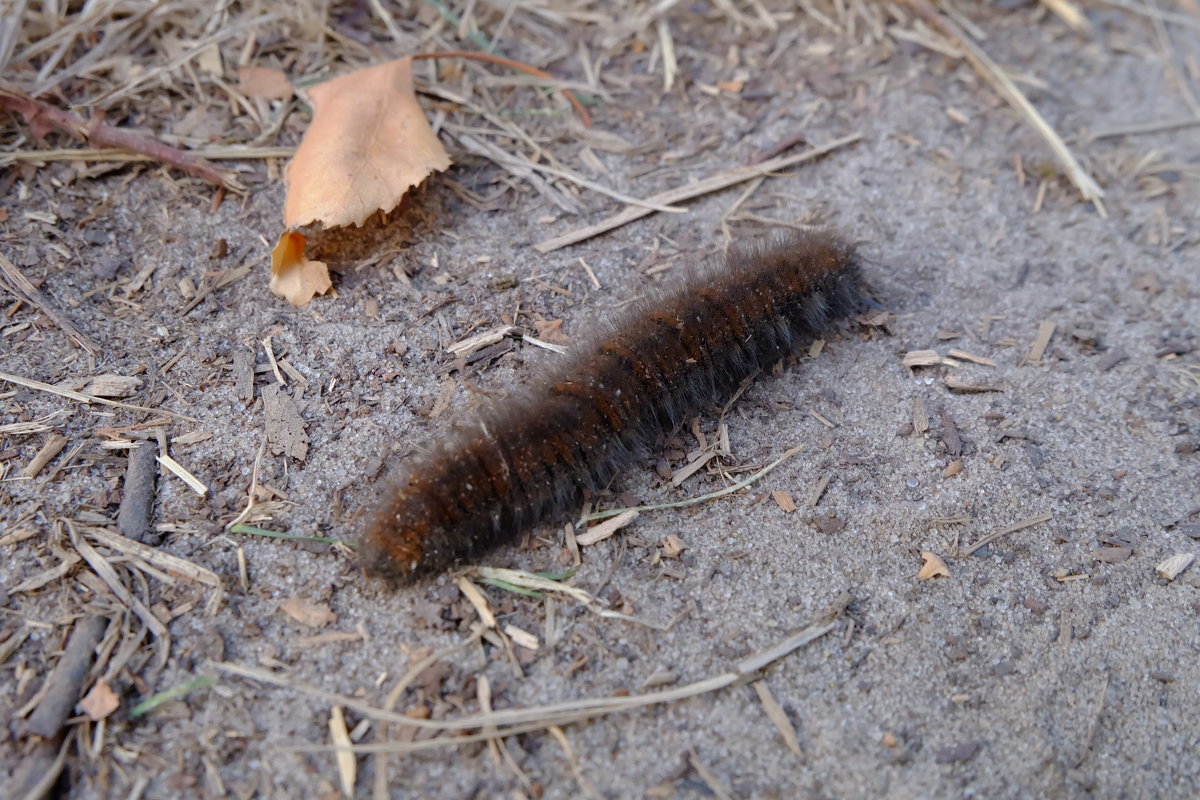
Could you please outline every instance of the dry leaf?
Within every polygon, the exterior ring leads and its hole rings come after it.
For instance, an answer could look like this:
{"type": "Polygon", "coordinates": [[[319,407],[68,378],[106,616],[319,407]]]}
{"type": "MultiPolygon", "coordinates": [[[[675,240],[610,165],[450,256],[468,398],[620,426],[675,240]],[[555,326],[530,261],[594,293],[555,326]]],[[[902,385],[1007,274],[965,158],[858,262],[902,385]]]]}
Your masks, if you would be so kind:
{"type": "Polygon", "coordinates": [[[332,286],[326,263],[307,259],[304,252],[307,237],[297,232],[284,232],[272,252],[272,275],[270,283],[270,290],[293,305],[298,306],[306,304],[313,296],[327,292],[332,286]]]}
{"type": "Polygon", "coordinates": [[[417,102],[412,83],[411,58],[402,58],[335,78],[308,89],[308,98],[314,109],[314,118],[287,170],[287,195],[284,208],[285,225],[291,228],[321,222],[326,228],[350,224],[360,225],[377,210],[389,211],[397,205],[407,190],[423,181],[430,173],[448,168],[450,160],[417,102]]]}
{"type": "Polygon", "coordinates": [[[284,100],[290,99],[294,93],[291,83],[282,71],[274,68],[252,66],[240,68],[238,72],[239,78],[239,88],[244,95],[251,98],[275,99],[284,100]]]}
{"type": "Polygon", "coordinates": [[[282,602],[279,607],[286,614],[301,624],[311,627],[322,627],[336,620],[336,614],[326,605],[314,603],[297,597],[292,597],[282,602]]]}
{"type": "Polygon", "coordinates": [[[308,90],[308,99],[314,109],[314,118],[288,168],[284,220],[289,232],[282,235],[272,254],[272,291],[296,305],[303,305],[315,294],[328,290],[328,273],[323,263],[304,259],[305,237],[293,229],[319,222],[326,228],[363,223],[376,211],[388,211],[397,206],[407,190],[423,181],[430,173],[448,168],[450,160],[417,102],[412,84],[411,58],[402,58],[335,78],[308,90]]]}
{"type": "Polygon", "coordinates": [[[925,581],[937,576],[944,576],[949,577],[950,573],[943,559],[936,554],[929,551],[923,551],[921,554],[923,564],[917,576],[919,580],[925,581]]]}
{"type": "Polygon", "coordinates": [[[91,721],[95,722],[110,716],[119,706],[119,699],[105,680],[101,677],[84,698],[79,702],[78,706],[88,717],[91,721]]]}

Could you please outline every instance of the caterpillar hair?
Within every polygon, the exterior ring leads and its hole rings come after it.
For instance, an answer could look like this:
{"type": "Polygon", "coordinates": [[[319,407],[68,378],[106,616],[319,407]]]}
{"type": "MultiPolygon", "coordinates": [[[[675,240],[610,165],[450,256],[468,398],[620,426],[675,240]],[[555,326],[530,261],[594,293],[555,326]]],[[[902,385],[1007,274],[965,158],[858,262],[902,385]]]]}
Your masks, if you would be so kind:
{"type": "Polygon", "coordinates": [[[726,400],[746,378],[795,352],[800,345],[860,303],[859,258],[854,245],[829,232],[790,232],[732,248],[686,271],[681,281],[639,302],[602,326],[594,340],[575,349],[568,362],[549,370],[482,410],[478,418],[454,431],[407,467],[400,480],[386,488],[363,533],[362,562],[368,572],[405,581],[472,559],[543,520],[564,514],[580,502],[585,491],[602,489],[619,473],[700,408],[726,400]]]}

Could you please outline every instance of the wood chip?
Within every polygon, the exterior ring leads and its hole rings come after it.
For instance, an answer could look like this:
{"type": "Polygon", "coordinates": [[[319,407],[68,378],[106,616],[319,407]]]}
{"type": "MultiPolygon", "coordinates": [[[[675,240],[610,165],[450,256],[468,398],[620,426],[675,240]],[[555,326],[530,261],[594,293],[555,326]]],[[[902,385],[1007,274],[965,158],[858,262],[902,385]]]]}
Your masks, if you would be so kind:
{"type": "Polygon", "coordinates": [[[996,366],[996,362],[992,359],[981,356],[975,355],[959,349],[950,349],[947,354],[948,357],[987,366],[996,366]]]}
{"type": "Polygon", "coordinates": [[[356,773],[356,756],[354,752],[346,748],[350,748],[352,744],[347,728],[342,708],[335,704],[331,710],[329,729],[332,743],[336,747],[335,756],[339,774],[341,787],[345,797],[352,799],[355,795],[356,773]]]}
{"type": "Polygon", "coordinates": [[[771,495],[775,502],[784,512],[789,514],[795,511],[797,507],[790,494],[785,491],[773,491],[771,495]]]}
{"type": "Polygon", "coordinates": [[[1178,553],[1162,561],[1155,567],[1158,574],[1169,581],[1173,581],[1180,574],[1189,567],[1195,558],[1195,555],[1191,553],[1178,553]]]}
{"type": "Polygon", "coordinates": [[[716,456],[716,451],[707,450],[672,475],[671,487],[678,487],[688,478],[704,467],[712,458],[716,456]]]}
{"type": "Polygon", "coordinates": [[[959,392],[970,393],[999,392],[1004,391],[999,387],[969,382],[954,375],[946,375],[944,381],[946,386],[953,391],[959,392]]]}
{"type": "Polygon", "coordinates": [[[1132,547],[1121,546],[1119,547],[1103,547],[1093,550],[1090,555],[1093,560],[1106,563],[1119,563],[1129,559],[1132,554],[1132,547]]]}
{"type": "Polygon", "coordinates": [[[38,451],[30,462],[20,473],[20,477],[30,479],[36,477],[47,464],[61,451],[68,441],[67,437],[57,433],[53,433],[38,451]]]}
{"type": "Polygon", "coordinates": [[[1039,363],[1043,357],[1047,347],[1056,329],[1056,324],[1051,321],[1047,320],[1040,323],[1038,332],[1025,359],[1025,363],[1039,363]]]}
{"type": "Polygon", "coordinates": [[[460,576],[456,581],[456,585],[476,610],[485,626],[489,628],[496,628],[497,623],[494,615],[490,609],[488,601],[479,588],[465,577],[460,576]]]}
{"type": "Polygon", "coordinates": [[[136,393],[144,382],[136,377],[111,374],[103,374],[91,378],[81,392],[95,397],[118,398],[124,398],[136,393]]]}
{"type": "Polygon", "coordinates": [[[192,431],[175,437],[171,439],[172,446],[179,445],[189,445],[198,443],[209,440],[213,438],[213,433],[206,431],[192,431]]]}
{"type": "Polygon", "coordinates": [[[918,397],[913,399],[912,420],[914,431],[918,434],[923,434],[929,430],[929,418],[925,403],[923,398],[918,397]]]}
{"type": "Polygon", "coordinates": [[[504,627],[505,634],[509,636],[515,644],[531,651],[536,651],[539,647],[539,641],[536,635],[514,625],[510,624],[504,627]]]}
{"type": "Polygon", "coordinates": [[[621,528],[631,523],[639,514],[638,510],[631,509],[598,524],[588,529],[583,533],[576,536],[577,543],[581,546],[589,546],[608,538],[621,528]]]}
{"type": "Polygon", "coordinates": [[[450,345],[446,349],[455,356],[460,358],[465,357],[481,349],[498,343],[503,339],[513,333],[520,330],[514,326],[510,325],[505,325],[496,329],[473,336],[450,345]]]}
{"type": "Polygon", "coordinates": [[[202,497],[207,494],[208,488],[206,485],[169,455],[157,455],[157,461],[178,477],[182,479],[195,492],[202,497]]]}
{"type": "Polygon", "coordinates": [[[943,433],[942,440],[950,456],[956,458],[962,454],[962,441],[953,417],[949,413],[943,406],[938,409],[943,425],[943,433]]]}
{"type": "Polygon", "coordinates": [[[688,549],[686,543],[676,534],[670,534],[662,539],[663,556],[667,558],[678,558],[688,549]]]}
{"type": "Polygon", "coordinates": [[[922,366],[934,366],[942,364],[943,360],[941,355],[935,350],[924,350],[908,351],[902,357],[902,365],[910,368],[922,366]]]}
{"type": "Polygon", "coordinates": [[[830,475],[823,475],[817,482],[811,490],[807,499],[807,506],[810,508],[815,508],[823,495],[830,481],[830,475]]]}
{"type": "Polygon", "coordinates": [[[235,395],[243,404],[248,405],[253,401],[254,377],[254,352],[246,348],[240,347],[234,350],[232,368],[235,395]]]}

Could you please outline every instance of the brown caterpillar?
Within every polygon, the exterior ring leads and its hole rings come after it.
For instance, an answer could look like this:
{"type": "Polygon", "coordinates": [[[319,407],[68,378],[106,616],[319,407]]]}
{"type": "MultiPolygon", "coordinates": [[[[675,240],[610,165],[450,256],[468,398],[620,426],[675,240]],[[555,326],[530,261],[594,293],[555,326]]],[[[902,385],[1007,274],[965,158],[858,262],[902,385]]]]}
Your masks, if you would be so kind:
{"type": "Polygon", "coordinates": [[[387,488],[377,509],[368,519],[363,538],[363,565],[372,573],[406,580],[476,557],[544,519],[564,513],[580,502],[584,489],[597,490],[699,408],[728,398],[747,377],[792,353],[799,344],[860,303],[859,259],[853,245],[826,231],[781,234],[710,258],[687,272],[683,280],[620,314],[592,342],[576,347],[571,361],[527,382],[413,463],[399,482],[387,488]]]}

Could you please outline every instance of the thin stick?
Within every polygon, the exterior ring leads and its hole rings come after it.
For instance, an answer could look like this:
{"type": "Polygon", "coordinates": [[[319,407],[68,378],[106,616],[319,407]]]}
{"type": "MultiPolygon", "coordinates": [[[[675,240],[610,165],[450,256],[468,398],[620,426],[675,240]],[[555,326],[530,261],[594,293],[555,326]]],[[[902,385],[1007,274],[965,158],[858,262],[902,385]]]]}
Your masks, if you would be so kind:
{"type": "Polygon", "coordinates": [[[670,503],[647,505],[594,512],[581,518],[581,523],[602,519],[626,513],[632,511],[644,511],[686,507],[730,494],[743,488],[760,479],[802,449],[803,445],[799,445],[784,452],[779,458],[759,471],[744,479],[723,489],[717,491],[680,501],[670,503]]]}
{"type": "Polygon", "coordinates": [[[1025,116],[1027,120],[1047,142],[1065,169],[1071,181],[1080,192],[1084,200],[1094,203],[1098,213],[1107,216],[1101,201],[1105,193],[1091,176],[1084,170],[1063,140],[999,66],[984,51],[925,0],[905,0],[906,4],[931,25],[963,48],[965,57],[979,75],[992,84],[993,88],[1015,108],[1025,116]]]}
{"type": "Polygon", "coordinates": [[[1049,521],[1053,516],[1049,511],[1044,513],[996,530],[986,535],[963,551],[963,556],[969,556],[981,548],[1004,536],[1043,522],[1049,521]]]}
{"type": "Polygon", "coordinates": [[[89,122],[74,114],[35,99],[13,88],[0,86],[0,108],[20,113],[30,126],[34,135],[39,137],[52,128],[98,145],[114,147],[146,155],[155,160],[178,168],[218,186],[237,191],[243,189],[232,177],[224,174],[209,162],[140,133],[113,127],[104,123],[101,115],[97,115],[89,122]]]}
{"type": "MultiPolygon", "coordinates": [[[[691,183],[645,199],[646,203],[667,206],[727,188],[762,175],[812,160],[861,139],[863,134],[857,132],[795,155],[785,156],[719,173],[701,181],[691,183]]],[[[539,252],[544,254],[585,240],[617,228],[653,213],[651,209],[639,207],[631,207],[592,225],[539,242],[533,247],[539,252]]]]}
{"type": "MultiPolygon", "coordinates": [[[[361,745],[353,748],[354,752],[410,752],[512,735],[525,730],[543,730],[548,727],[652,705],[664,704],[718,690],[753,676],[755,672],[832,630],[836,625],[835,620],[813,624],[781,643],[738,664],[733,671],[668,690],[624,697],[601,697],[526,708],[503,709],[484,714],[474,714],[447,720],[421,719],[383,710],[355,697],[343,695],[289,680],[286,676],[265,669],[220,661],[213,665],[222,672],[301,692],[329,702],[341,704],[371,718],[434,731],[481,730],[492,727],[501,728],[496,733],[487,735],[454,736],[394,745],[361,745]]],[[[295,752],[328,752],[328,746],[294,748],[295,752]]]]}

